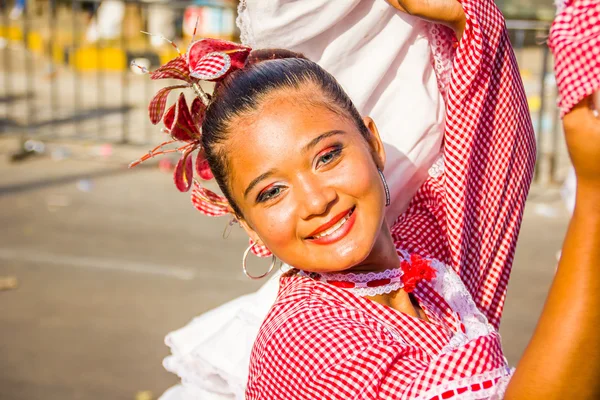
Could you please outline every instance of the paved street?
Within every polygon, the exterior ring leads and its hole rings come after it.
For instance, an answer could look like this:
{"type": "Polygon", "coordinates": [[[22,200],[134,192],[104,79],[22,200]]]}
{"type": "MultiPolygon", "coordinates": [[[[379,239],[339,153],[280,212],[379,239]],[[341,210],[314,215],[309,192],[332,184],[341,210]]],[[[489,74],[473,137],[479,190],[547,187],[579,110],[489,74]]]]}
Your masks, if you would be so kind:
{"type": "MultiPolygon", "coordinates": [[[[0,276],[17,276],[19,288],[0,292],[0,400],[135,399],[137,391],[149,390],[156,397],[178,379],[162,369],[161,360],[169,353],[162,340],[166,333],[185,324],[194,316],[239,295],[255,290],[261,284],[244,279],[239,262],[248,240],[237,227],[226,241],[220,237],[227,220],[204,217],[193,209],[188,196],[175,191],[170,175],[153,166],[128,171],[124,165],[138,154],[128,149],[106,158],[89,157],[93,147],[84,147],[61,162],[45,156],[9,164],[7,154],[14,149],[12,140],[0,139],[0,276]]],[[[531,196],[517,254],[502,330],[504,345],[509,361],[513,364],[517,362],[532,331],[552,276],[567,220],[556,192],[537,190],[531,196]]]]}

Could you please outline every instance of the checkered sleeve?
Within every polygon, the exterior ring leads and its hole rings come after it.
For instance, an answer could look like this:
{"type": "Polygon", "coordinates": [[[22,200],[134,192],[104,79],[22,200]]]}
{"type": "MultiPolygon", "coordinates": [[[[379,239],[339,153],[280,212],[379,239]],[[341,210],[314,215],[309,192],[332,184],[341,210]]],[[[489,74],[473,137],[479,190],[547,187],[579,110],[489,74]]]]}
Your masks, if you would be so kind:
{"type": "Polygon", "coordinates": [[[600,89],[600,1],[596,0],[569,1],[565,7],[557,16],[551,27],[548,43],[554,54],[557,86],[560,94],[559,105],[562,117],[585,97],[600,89]]]}
{"type": "Polygon", "coordinates": [[[525,95],[517,64],[510,44],[503,17],[492,0],[462,0],[467,19],[466,29],[455,54],[447,94],[447,116],[443,149],[444,173],[428,179],[416,194],[408,208],[391,230],[398,247],[442,260],[459,274],[480,310],[484,313],[492,325],[498,329],[526,198],[532,178],[535,161],[535,139],[525,95]]]}

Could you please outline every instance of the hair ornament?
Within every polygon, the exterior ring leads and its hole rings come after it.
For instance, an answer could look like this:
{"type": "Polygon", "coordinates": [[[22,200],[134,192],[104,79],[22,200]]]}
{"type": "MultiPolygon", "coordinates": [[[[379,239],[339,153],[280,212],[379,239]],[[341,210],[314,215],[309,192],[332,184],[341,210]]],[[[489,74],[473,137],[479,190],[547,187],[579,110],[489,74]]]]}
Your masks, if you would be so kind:
{"type": "Polygon", "coordinates": [[[201,145],[201,128],[207,106],[212,98],[201,88],[201,81],[217,82],[223,79],[231,72],[243,68],[252,48],[224,40],[212,39],[192,40],[185,54],[181,53],[177,46],[171,41],[159,35],[177,50],[178,56],[152,72],[138,66],[144,72],[150,75],[151,80],[168,79],[183,81],[183,83],[164,87],[155,94],[148,107],[149,120],[155,125],[162,121],[164,127],[163,131],[171,138],[157,146],[139,159],[130,164],[130,168],[158,155],[177,152],[182,154],[175,168],[173,177],[176,188],[183,192],[189,191],[193,183],[192,200],[195,207],[205,215],[220,216],[229,213],[228,203],[225,197],[219,195],[202,186],[194,177],[194,173],[203,180],[211,180],[213,176],[201,145]],[[177,101],[167,108],[168,95],[174,90],[191,88],[196,96],[189,106],[183,91],[179,95],[177,101]],[[176,143],[179,147],[169,148],[164,147],[176,143]]]}
{"type": "MultiPolygon", "coordinates": [[[[176,49],[178,56],[155,70],[150,72],[145,68],[132,63],[150,76],[151,80],[170,79],[184,81],[180,84],[167,86],[159,90],[152,99],[148,107],[149,119],[155,125],[162,121],[164,126],[163,131],[171,138],[157,146],[139,159],[130,164],[130,168],[158,155],[177,152],[182,154],[175,168],[174,179],[176,187],[183,192],[189,191],[192,186],[191,199],[195,208],[205,215],[217,217],[229,214],[231,209],[226,198],[204,187],[194,176],[194,171],[201,180],[213,180],[213,175],[201,144],[201,129],[206,110],[212,98],[201,88],[201,81],[216,82],[223,80],[229,73],[244,67],[252,48],[227,41],[215,39],[204,39],[196,41],[194,36],[185,54],[181,53],[177,46],[171,41],[159,35],[176,49]],[[168,95],[174,90],[191,88],[196,96],[189,107],[184,93],[180,93],[176,102],[167,108],[168,95]],[[164,147],[178,142],[179,147],[167,149],[164,147]],[[196,151],[195,162],[193,159],[196,151]]],[[[251,252],[260,257],[267,257],[273,255],[263,244],[253,244],[251,252]]]]}
{"type": "Polygon", "coordinates": [[[225,215],[230,212],[226,198],[215,193],[204,187],[196,180],[194,182],[194,188],[191,195],[192,202],[195,208],[204,214],[210,216],[214,216],[216,217],[225,215]]]}

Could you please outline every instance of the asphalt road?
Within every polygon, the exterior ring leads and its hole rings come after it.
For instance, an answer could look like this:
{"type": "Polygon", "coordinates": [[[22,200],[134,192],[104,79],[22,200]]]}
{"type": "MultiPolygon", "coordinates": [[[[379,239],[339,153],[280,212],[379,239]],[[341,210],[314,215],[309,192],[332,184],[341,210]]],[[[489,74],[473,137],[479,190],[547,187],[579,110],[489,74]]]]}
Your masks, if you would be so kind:
{"type": "MultiPolygon", "coordinates": [[[[139,391],[151,391],[154,398],[178,380],[162,368],[161,361],[169,352],[162,342],[166,333],[183,325],[196,315],[237,296],[257,289],[260,284],[246,279],[241,272],[240,261],[248,239],[236,228],[227,240],[221,238],[227,219],[204,217],[192,208],[188,196],[175,191],[170,175],[154,167],[126,170],[123,155],[102,159],[90,158],[85,147],[78,155],[59,161],[47,157],[31,158],[19,163],[9,163],[6,156],[9,148],[0,144],[0,276],[16,276],[19,282],[18,289],[0,291],[0,400],[134,399],[139,391]]],[[[517,362],[533,330],[552,276],[568,217],[561,207],[556,190],[536,190],[530,199],[518,249],[501,331],[506,354],[512,365],[517,362]]]]}

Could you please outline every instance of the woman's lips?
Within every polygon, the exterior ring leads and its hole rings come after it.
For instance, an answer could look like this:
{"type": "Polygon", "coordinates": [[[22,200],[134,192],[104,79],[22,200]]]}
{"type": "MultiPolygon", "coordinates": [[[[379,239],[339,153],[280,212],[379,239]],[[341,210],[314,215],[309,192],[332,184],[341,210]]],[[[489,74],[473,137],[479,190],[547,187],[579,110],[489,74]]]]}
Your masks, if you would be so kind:
{"type": "Polygon", "coordinates": [[[337,215],[329,222],[320,227],[307,238],[311,243],[320,244],[330,244],[340,240],[347,235],[352,228],[356,219],[356,210],[354,206],[353,208],[337,215]]]}

